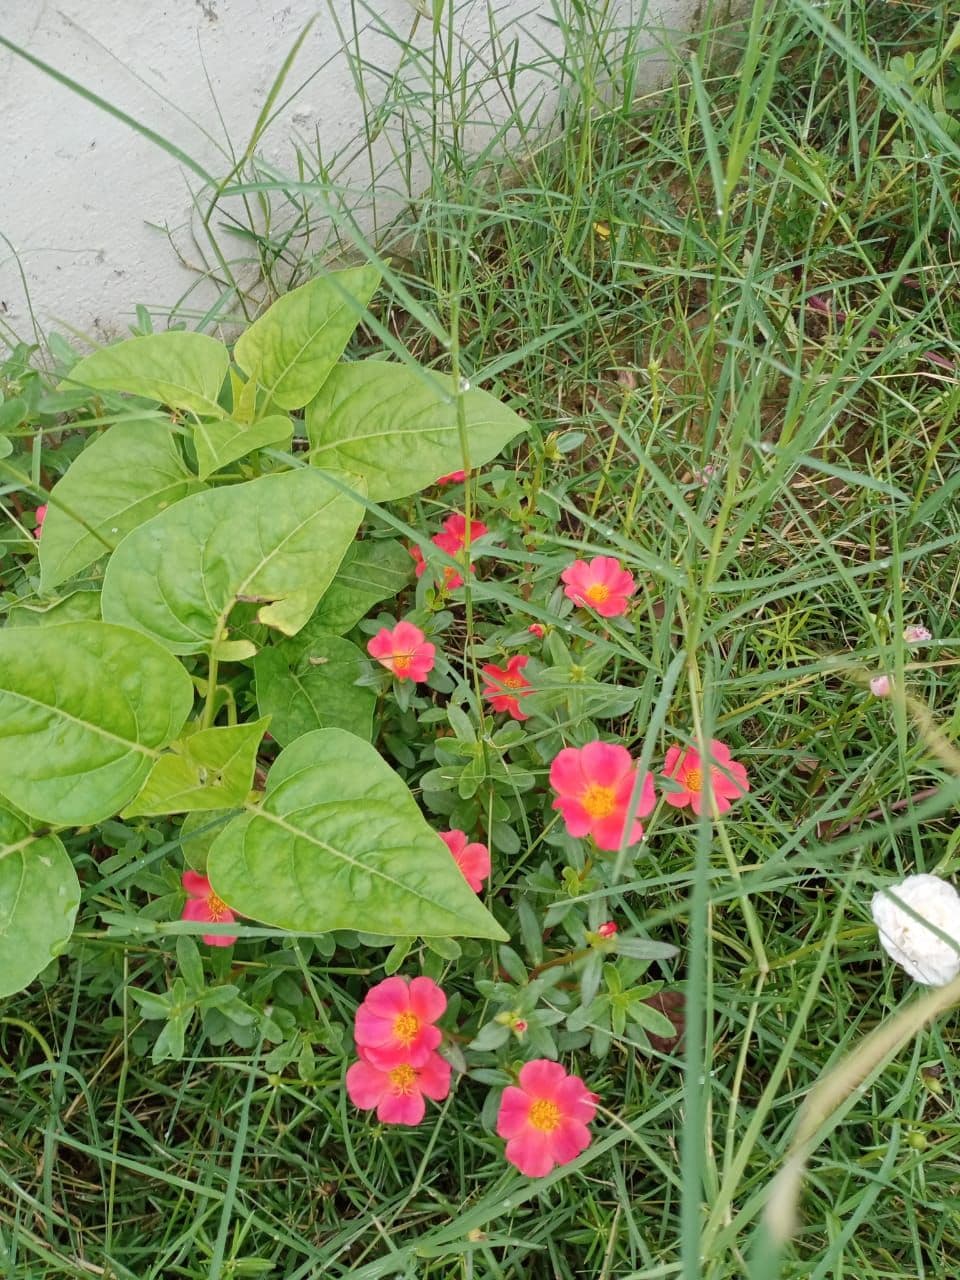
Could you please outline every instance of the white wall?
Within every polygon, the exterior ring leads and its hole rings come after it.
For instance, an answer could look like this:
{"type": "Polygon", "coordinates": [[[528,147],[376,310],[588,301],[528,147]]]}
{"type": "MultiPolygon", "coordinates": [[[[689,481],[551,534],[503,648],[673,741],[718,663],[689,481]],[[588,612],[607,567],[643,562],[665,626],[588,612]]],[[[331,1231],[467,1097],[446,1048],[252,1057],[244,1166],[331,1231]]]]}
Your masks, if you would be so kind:
{"type": "MultiPolygon", "coordinates": [[[[309,17],[317,15],[277,104],[278,114],[256,151],[265,164],[284,174],[296,174],[296,144],[315,162],[319,148],[366,232],[396,213],[407,189],[424,185],[430,166],[422,154],[411,175],[395,162],[412,128],[429,138],[424,87],[447,43],[445,25],[436,41],[428,17],[417,17],[412,0],[329,0],[324,8],[309,0],[0,0],[0,34],[165,137],[220,181],[232,167],[231,147],[241,153],[283,61],[309,17]],[[385,99],[392,105],[370,157],[359,144],[368,121],[385,99]],[[362,84],[344,51],[345,39],[360,54],[362,84]]],[[[200,225],[204,180],[165,151],[13,53],[0,46],[0,171],[2,178],[0,261],[0,334],[32,335],[32,313],[42,329],[77,330],[98,341],[124,333],[138,302],[164,315],[175,307],[190,324],[223,292],[216,282],[216,259],[200,225]]],[[[564,0],[454,0],[454,77],[472,85],[466,110],[451,109],[468,121],[466,145],[481,148],[510,110],[509,65],[543,64],[520,77],[513,88],[524,119],[550,120],[563,35],[553,18],[570,8],[564,0]]],[[[606,0],[617,9],[610,22],[625,36],[630,25],[651,55],[663,45],[666,28],[677,34],[689,29],[697,0],[606,0]]],[[[223,233],[224,212],[214,217],[218,242],[231,260],[251,257],[247,242],[223,233]]],[[[667,64],[663,56],[640,57],[640,84],[654,82],[667,64]]],[[[294,208],[275,201],[274,227],[289,224],[294,208]]],[[[585,0],[595,17],[604,0],[585,0]]]]}

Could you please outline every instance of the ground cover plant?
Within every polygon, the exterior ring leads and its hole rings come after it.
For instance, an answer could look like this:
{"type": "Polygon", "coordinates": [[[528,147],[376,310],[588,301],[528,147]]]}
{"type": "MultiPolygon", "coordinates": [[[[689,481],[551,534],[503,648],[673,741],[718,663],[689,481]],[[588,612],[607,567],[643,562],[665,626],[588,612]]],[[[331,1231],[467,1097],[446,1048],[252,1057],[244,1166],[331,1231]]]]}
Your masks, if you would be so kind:
{"type": "MultiPolygon", "coordinates": [[[[578,92],[561,138],[529,154],[522,178],[502,187],[455,154],[392,253],[287,292],[229,344],[192,329],[150,332],[82,357],[67,343],[11,346],[0,374],[5,512],[0,751],[4,819],[0,1131],[0,1259],[9,1276],[637,1277],[950,1275],[958,1234],[956,1093],[956,812],[957,376],[955,33],[937,12],[794,3],[754,12],[729,63],[678,62],[673,90],[643,101],[583,15],[567,31],[578,92]]],[[[258,177],[261,195],[293,190],[258,177]]]]}

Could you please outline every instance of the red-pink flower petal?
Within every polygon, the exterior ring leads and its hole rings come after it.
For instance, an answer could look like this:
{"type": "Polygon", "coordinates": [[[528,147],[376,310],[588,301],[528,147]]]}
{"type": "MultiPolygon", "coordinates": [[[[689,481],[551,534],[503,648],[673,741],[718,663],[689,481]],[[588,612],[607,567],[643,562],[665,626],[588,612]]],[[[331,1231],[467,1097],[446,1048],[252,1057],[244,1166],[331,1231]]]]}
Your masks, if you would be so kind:
{"type": "Polygon", "coordinates": [[[470,886],[477,893],[482,891],[484,880],[489,877],[491,870],[491,861],[489,849],[480,842],[468,843],[466,834],[459,830],[438,833],[450,851],[459,868],[470,886]]]}
{"type": "Polygon", "coordinates": [[[501,1099],[497,1122],[497,1134],[506,1139],[505,1158],[528,1176],[542,1176],[550,1172],[555,1165],[569,1162],[589,1145],[590,1135],[586,1127],[595,1114],[596,1099],[579,1077],[568,1075],[558,1063],[541,1058],[525,1064],[519,1075],[519,1085],[506,1088],[501,1099]]]}
{"type": "Polygon", "coordinates": [[[436,647],[426,640],[423,631],[407,621],[400,621],[393,629],[383,628],[367,643],[367,651],[399,680],[410,679],[416,682],[424,680],[434,666],[436,647]]]}
{"type": "Polygon", "coordinates": [[[622,745],[593,741],[578,749],[565,747],[555,758],[550,769],[550,783],[557,795],[551,806],[562,813],[569,833],[575,837],[592,836],[601,850],[617,850],[622,843],[635,844],[642,836],[642,826],[638,819],[651,811],[655,803],[655,794],[651,775],[645,777],[629,831],[624,834],[632,793],[637,777],[637,769],[628,751],[622,745]]]}
{"type": "Polygon", "coordinates": [[[419,977],[410,982],[400,976],[391,976],[370,990],[355,1014],[354,1036],[360,1056],[379,1069],[388,1071],[406,1063],[419,1069],[441,1042],[442,1032],[432,1024],[446,1009],[446,998],[440,988],[429,978],[419,977]]]}
{"type": "Polygon", "coordinates": [[[585,744],[581,751],[581,759],[583,772],[592,782],[602,786],[615,787],[624,776],[630,773],[633,768],[633,762],[628,750],[622,745],[593,741],[585,744]]]}
{"type": "Polygon", "coordinates": [[[419,976],[412,979],[409,989],[409,1009],[422,1022],[433,1023],[443,1016],[447,1006],[447,999],[443,991],[433,979],[425,976],[419,976]]]}

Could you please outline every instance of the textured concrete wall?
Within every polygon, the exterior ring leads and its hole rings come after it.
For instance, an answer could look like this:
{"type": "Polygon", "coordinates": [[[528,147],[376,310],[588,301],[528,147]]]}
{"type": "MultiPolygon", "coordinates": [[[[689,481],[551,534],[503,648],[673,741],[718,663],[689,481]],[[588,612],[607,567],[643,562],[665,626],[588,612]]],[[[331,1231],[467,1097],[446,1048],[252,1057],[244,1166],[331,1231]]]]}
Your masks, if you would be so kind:
{"type": "MultiPolygon", "coordinates": [[[[452,49],[445,20],[438,35],[408,0],[381,0],[367,8],[358,0],[331,0],[320,10],[313,0],[61,0],[0,0],[0,34],[101,96],[177,146],[219,182],[244,148],[279,69],[305,23],[315,16],[257,153],[267,171],[295,175],[297,146],[314,163],[319,152],[366,233],[393,214],[430,169],[421,151],[431,131],[424,97],[439,60],[450,54],[454,78],[466,92],[466,146],[479,149],[520,101],[522,118],[549,122],[564,39],[556,13],[568,11],[567,0],[454,0],[452,49]],[[365,127],[387,102],[372,154],[361,145],[365,127]],[[421,130],[412,173],[401,155],[411,131],[421,130]],[[508,69],[538,63],[513,82],[508,69]]],[[[193,321],[220,295],[216,254],[203,231],[201,214],[210,190],[194,170],[22,58],[0,47],[3,194],[0,221],[0,333],[32,334],[28,297],[41,328],[75,329],[101,340],[124,332],[137,303],[193,321]]],[[[610,0],[612,26],[624,34],[631,25],[650,54],[663,46],[666,32],[683,33],[693,20],[695,0],[610,0]]],[[[212,221],[221,251],[232,260],[251,259],[249,243],[223,230],[232,211],[243,222],[251,211],[227,200],[212,221]]],[[[640,57],[640,83],[655,81],[665,59],[640,57]]],[[[275,200],[274,227],[288,226],[296,210],[275,200]]],[[[441,112],[441,135],[460,107],[441,112]]]]}

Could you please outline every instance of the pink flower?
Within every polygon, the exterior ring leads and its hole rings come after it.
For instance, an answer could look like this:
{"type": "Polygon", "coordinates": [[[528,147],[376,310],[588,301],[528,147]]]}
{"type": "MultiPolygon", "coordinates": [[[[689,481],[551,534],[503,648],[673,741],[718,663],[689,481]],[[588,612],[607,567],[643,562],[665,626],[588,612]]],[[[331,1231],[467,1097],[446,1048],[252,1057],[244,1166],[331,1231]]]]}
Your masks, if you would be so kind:
{"type": "MultiPolygon", "coordinates": [[[[219,897],[213,890],[207,877],[193,870],[186,870],[182,876],[182,885],[188,896],[181,914],[181,919],[197,922],[214,923],[231,923],[238,917],[219,897]]],[[[213,946],[231,946],[237,939],[237,935],[203,934],[203,942],[213,946]]]]}
{"type": "Polygon", "coordinates": [[[606,940],[616,936],[618,932],[618,925],[613,921],[608,921],[598,926],[596,932],[599,937],[606,940]]]}
{"type": "Polygon", "coordinates": [[[712,796],[717,815],[724,813],[731,808],[731,803],[750,790],[745,767],[731,760],[730,749],[718,741],[711,739],[709,766],[705,789],[704,765],[698,752],[692,747],[685,750],[678,746],[671,747],[665,756],[664,776],[677,781],[680,789],[666,792],[665,797],[666,803],[674,807],[681,808],[689,804],[694,814],[700,815],[707,797],[712,796]]]}
{"type": "MultiPolygon", "coordinates": [[[[458,558],[465,547],[467,528],[465,516],[455,512],[444,521],[440,532],[431,539],[432,543],[451,557],[458,558]]],[[[443,586],[447,591],[463,585],[463,576],[452,566],[446,564],[443,568],[443,586]]],[[[420,547],[415,546],[408,549],[415,562],[417,578],[423,575],[426,565],[420,547]]],[[[487,526],[477,521],[470,521],[470,539],[471,543],[488,532],[487,526]]]]}
{"type": "Polygon", "coordinates": [[[489,699],[494,711],[507,711],[515,720],[522,721],[529,717],[520,709],[519,698],[527,695],[532,690],[532,686],[522,673],[522,669],[529,660],[528,655],[513,655],[508,661],[505,669],[490,663],[482,667],[482,674],[487,683],[483,690],[483,696],[489,699]]]}
{"type": "Polygon", "coordinates": [[[434,666],[436,647],[425,640],[424,634],[417,626],[401,620],[393,629],[383,628],[368,642],[367,651],[399,680],[410,679],[416,681],[423,681],[434,666]]]}
{"type": "Polygon", "coordinates": [[[438,1053],[430,1053],[419,1066],[404,1061],[384,1071],[365,1059],[353,1063],[346,1073],[347,1092],[354,1105],[363,1110],[376,1109],[378,1119],[383,1123],[418,1125],[425,1115],[424,1095],[438,1102],[446,1098],[450,1088],[451,1066],[438,1053]]]}
{"type": "Polygon", "coordinates": [[[609,618],[626,614],[628,607],[628,599],[636,589],[636,583],[631,574],[623,569],[619,561],[613,557],[599,556],[589,562],[576,560],[561,573],[565,595],[577,604],[594,609],[600,616],[609,618]]]}
{"type": "Polygon", "coordinates": [[[47,504],[42,504],[35,510],[35,527],[33,531],[33,536],[38,539],[41,534],[44,520],[48,509],[47,504]]]}
{"type": "Polygon", "coordinates": [[[890,695],[892,688],[892,682],[888,675],[883,674],[873,677],[869,681],[869,687],[873,695],[879,698],[883,698],[890,695]]]}
{"type": "Polygon", "coordinates": [[[526,1063],[519,1072],[519,1087],[509,1086],[503,1092],[497,1119],[497,1134],[507,1140],[505,1157],[526,1176],[537,1177],[547,1175],[555,1166],[568,1163],[589,1146],[591,1136],[587,1127],[595,1115],[597,1096],[589,1091],[579,1076],[569,1075],[560,1064],[544,1059],[536,1059],[526,1063]]]}
{"type": "MultiPolygon", "coordinates": [[[[453,513],[442,523],[441,532],[434,536],[432,540],[437,546],[454,556],[464,547],[467,540],[467,524],[465,516],[460,513],[453,513]]],[[[471,521],[469,539],[471,544],[489,532],[487,526],[478,521],[471,521]]]]}
{"type": "Polygon", "coordinates": [[[400,976],[393,976],[382,981],[368,992],[355,1017],[354,1036],[361,1057],[380,1070],[389,1070],[403,1064],[420,1067],[440,1043],[442,1036],[440,1029],[433,1025],[446,1009],[446,997],[438,985],[428,977],[416,977],[412,981],[400,976]]]}
{"type": "Polygon", "coordinates": [[[538,623],[533,623],[528,628],[528,632],[538,638],[543,638],[545,634],[545,630],[544,626],[538,623]]]}
{"type": "Polygon", "coordinates": [[[480,842],[468,843],[466,834],[462,830],[455,829],[450,831],[438,833],[448,848],[470,887],[479,894],[482,890],[483,882],[491,875],[491,859],[489,849],[480,842]]]}
{"type": "Polygon", "coordinates": [[[933,639],[932,633],[925,626],[914,624],[906,627],[903,633],[903,639],[908,644],[914,644],[927,642],[933,639]]]}
{"type": "Polygon", "coordinates": [[[460,483],[466,479],[467,472],[464,470],[459,470],[440,477],[434,482],[439,486],[444,486],[449,484],[460,483]]]}
{"type": "Polygon", "coordinates": [[[628,809],[637,778],[637,770],[629,753],[623,746],[593,741],[580,748],[565,748],[554,758],[550,771],[550,786],[559,794],[552,806],[562,813],[568,832],[575,837],[591,835],[600,850],[617,850],[623,842],[633,844],[642,838],[643,828],[638,819],[650,813],[656,804],[652,773],[644,777],[637,808],[629,829],[625,831],[628,809]]]}

